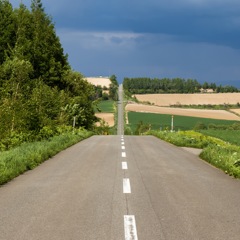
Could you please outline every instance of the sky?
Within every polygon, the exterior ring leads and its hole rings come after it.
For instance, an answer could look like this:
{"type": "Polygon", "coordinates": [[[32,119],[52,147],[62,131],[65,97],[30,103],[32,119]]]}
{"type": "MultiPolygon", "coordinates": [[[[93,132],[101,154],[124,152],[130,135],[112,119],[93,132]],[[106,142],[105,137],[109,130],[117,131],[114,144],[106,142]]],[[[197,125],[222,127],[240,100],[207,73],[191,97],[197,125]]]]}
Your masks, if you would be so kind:
{"type": "MultiPolygon", "coordinates": [[[[240,87],[240,0],[234,0],[67,0],[41,0],[46,13],[51,16],[55,26],[56,32],[59,37],[65,52],[73,69],[80,72],[86,77],[95,76],[108,76],[115,74],[119,82],[122,82],[124,77],[174,78],[195,79],[201,83],[206,82],[240,87]]],[[[14,7],[18,7],[21,0],[10,0],[14,7]]],[[[31,0],[22,0],[26,6],[30,6],[31,0]]]]}

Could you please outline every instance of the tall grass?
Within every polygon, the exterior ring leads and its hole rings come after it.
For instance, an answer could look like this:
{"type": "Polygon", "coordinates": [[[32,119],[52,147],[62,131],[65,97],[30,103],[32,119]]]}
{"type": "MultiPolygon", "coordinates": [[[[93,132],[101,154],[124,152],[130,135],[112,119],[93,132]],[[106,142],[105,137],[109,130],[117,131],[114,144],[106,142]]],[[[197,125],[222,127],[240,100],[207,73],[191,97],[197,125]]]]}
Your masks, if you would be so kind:
{"type": "Polygon", "coordinates": [[[79,131],[74,133],[76,134],[71,133],[67,133],[62,135],[53,137],[49,140],[45,140],[40,142],[25,143],[15,148],[8,151],[2,152],[0,154],[0,184],[3,184],[7,182],[28,170],[32,169],[59,152],[76,143],[86,138],[90,137],[93,133],[83,130],[79,131]]]}

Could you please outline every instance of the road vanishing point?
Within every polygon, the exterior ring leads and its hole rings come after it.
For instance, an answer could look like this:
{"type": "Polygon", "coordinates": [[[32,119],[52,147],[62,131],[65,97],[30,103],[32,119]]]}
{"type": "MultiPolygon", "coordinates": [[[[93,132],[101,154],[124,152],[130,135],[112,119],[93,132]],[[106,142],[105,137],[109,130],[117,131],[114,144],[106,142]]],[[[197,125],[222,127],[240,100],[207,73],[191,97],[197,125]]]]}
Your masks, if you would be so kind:
{"type": "Polygon", "coordinates": [[[209,165],[192,152],[182,148],[177,147],[151,136],[124,136],[122,85],[119,89],[118,116],[118,136],[93,136],[61,152],[35,169],[27,172],[8,183],[0,187],[0,240],[7,240],[147,240],[240,240],[240,181],[230,177],[223,172],[209,165]]]}

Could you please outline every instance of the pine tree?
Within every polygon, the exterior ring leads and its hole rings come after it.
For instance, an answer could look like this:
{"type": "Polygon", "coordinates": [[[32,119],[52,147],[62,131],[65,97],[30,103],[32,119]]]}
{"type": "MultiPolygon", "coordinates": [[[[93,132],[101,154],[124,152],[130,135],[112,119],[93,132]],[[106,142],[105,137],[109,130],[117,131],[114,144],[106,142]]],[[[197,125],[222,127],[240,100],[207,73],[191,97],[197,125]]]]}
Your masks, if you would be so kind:
{"type": "Polygon", "coordinates": [[[34,76],[36,79],[40,77],[44,80],[44,82],[50,86],[57,86],[60,88],[64,88],[63,77],[64,71],[69,68],[67,57],[64,53],[60,41],[55,32],[54,25],[51,21],[51,18],[44,12],[44,8],[42,6],[41,0],[32,0],[31,8],[32,12],[32,22],[33,26],[32,41],[32,54],[31,63],[33,64],[34,72],[34,76]]]}

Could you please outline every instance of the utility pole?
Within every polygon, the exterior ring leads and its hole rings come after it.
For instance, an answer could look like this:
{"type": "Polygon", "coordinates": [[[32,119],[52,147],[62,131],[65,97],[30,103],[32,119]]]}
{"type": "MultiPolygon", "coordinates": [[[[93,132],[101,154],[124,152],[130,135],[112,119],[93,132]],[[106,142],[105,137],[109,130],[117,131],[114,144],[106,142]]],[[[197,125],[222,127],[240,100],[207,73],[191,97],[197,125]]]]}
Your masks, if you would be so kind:
{"type": "Polygon", "coordinates": [[[172,114],[171,123],[171,132],[173,132],[174,126],[174,116],[172,114]]]}

